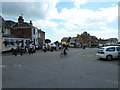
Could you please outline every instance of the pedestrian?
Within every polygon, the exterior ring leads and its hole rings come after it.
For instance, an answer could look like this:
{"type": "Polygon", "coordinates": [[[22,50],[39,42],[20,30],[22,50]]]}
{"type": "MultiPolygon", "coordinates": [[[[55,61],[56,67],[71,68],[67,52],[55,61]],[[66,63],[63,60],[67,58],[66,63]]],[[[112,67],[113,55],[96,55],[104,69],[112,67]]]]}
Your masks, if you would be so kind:
{"type": "Polygon", "coordinates": [[[17,43],[17,48],[13,51],[13,55],[17,56],[18,54],[19,53],[22,57],[22,43],[20,42],[17,43]]]}
{"type": "Polygon", "coordinates": [[[62,49],[62,45],[60,43],[59,48],[60,49],[62,49]]]}
{"type": "Polygon", "coordinates": [[[32,52],[35,53],[36,53],[36,48],[34,44],[32,44],[32,52]]]}
{"type": "Polygon", "coordinates": [[[46,44],[43,44],[42,47],[42,49],[45,53],[46,51],[46,44]]]}
{"type": "Polygon", "coordinates": [[[39,44],[35,45],[35,49],[38,50],[39,50],[39,45],[37,45],[39,44]]]}
{"type": "Polygon", "coordinates": [[[29,47],[27,43],[25,45],[25,52],[28,52],[28,47],[29,47]]]}
{"type": "Polygon", "coordinates": [[[29,56],[32,52],[33,55],[33,46],[32,41],[29,45],[29,56]]]}

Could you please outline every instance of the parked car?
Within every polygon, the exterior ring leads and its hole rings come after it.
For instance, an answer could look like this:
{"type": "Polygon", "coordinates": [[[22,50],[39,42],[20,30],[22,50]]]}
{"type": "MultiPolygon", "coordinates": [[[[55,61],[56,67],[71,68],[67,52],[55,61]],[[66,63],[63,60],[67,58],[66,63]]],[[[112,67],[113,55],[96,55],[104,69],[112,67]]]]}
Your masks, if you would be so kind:
{"type": "Polygon", "coordinates": [[[98,47],[98,48],[103,47],[103,44],[99,44],[98,47]]]}
{"type": "Polygon", "coordinates": [[[120,56],[120,47],[118,46],[105,46],[107,47],[102,47],[98,49],[98,51],[96,55],[101,59],[102,58],[109,60],[111,60],[115,58],[119,58],[120,56]]]}

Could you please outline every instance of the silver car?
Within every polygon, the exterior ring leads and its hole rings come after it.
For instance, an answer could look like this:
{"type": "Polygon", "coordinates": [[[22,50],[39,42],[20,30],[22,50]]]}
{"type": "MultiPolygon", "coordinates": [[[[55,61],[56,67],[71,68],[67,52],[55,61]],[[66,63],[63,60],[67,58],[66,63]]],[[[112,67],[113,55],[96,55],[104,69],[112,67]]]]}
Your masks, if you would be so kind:
{"type": "Polygon", "coordinates": [[[96,54],[100,59],[103,58],[109,60],[111,60],[115,58],[119,58],[120,56],[120,47],[118,46],[106,46],[108,47],[103,47],[99,48],[97,54],[96,54]]]}

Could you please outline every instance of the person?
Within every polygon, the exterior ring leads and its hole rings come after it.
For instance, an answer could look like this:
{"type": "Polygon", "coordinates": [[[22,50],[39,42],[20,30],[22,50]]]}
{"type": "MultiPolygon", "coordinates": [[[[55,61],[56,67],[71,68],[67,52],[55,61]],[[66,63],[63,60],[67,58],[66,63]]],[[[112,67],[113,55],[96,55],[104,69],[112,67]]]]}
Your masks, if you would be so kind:
{"type": "Polygon", "coordinates": [[[25,47],[25,52],[28,52],[28,44],[26,42],[25,47]]]}
{"type": "Polygon", "coordinates": [[[59,48],[60,49],[62,49],[62,45],[60,43],[59,48]]]}
{"type": "Polygon", "coordinates": [[[46,44],[43,44],[42,49],[45,53],[46,51],[46,44]]]}
{"type": "Polygon", "coordinates": [[[62,43],[62,49],[65,56],[67,54],[68,46],[66,43],[62,43]]]}
{"type": "Polygon", "coordinates": [[[83,47],[84,50],[86,47],[86,45],[84,43],[82,47],[83,47]]]}
{"type": "Polygon", "coordinates": [[[35,44],[36,50],[39,50],[39,45],[37,44],[36,46],[35,44]]]}
{"type": "Polygon", "coordinates": [[[33,55],[33,44],[31,42],[29,45],[29,54],[31,54],[32,53],[33,55]]]}
{"type": "Polygon", "coordinates": [[[17,56],[18,52],[22,57],[22,43],[20,41],[17,45],[17,47],[15,51],[14,49],[13,55],[17,56]]]}
{"type": "Polygon", "coordinates": [[[34,44],[32,44],[32,53],[36,53],[36,49],[34,44]]]}

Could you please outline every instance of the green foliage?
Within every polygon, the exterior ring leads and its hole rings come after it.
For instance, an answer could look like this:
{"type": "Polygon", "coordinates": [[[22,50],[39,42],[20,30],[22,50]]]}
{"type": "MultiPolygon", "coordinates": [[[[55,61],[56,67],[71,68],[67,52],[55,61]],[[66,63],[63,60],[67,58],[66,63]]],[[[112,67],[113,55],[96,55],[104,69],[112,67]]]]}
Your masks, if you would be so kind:
{"type": "Polygon", "coordinates": [[[45,43],[50,43],[52,41],[49,39],[45,39],[45,43]]]}

